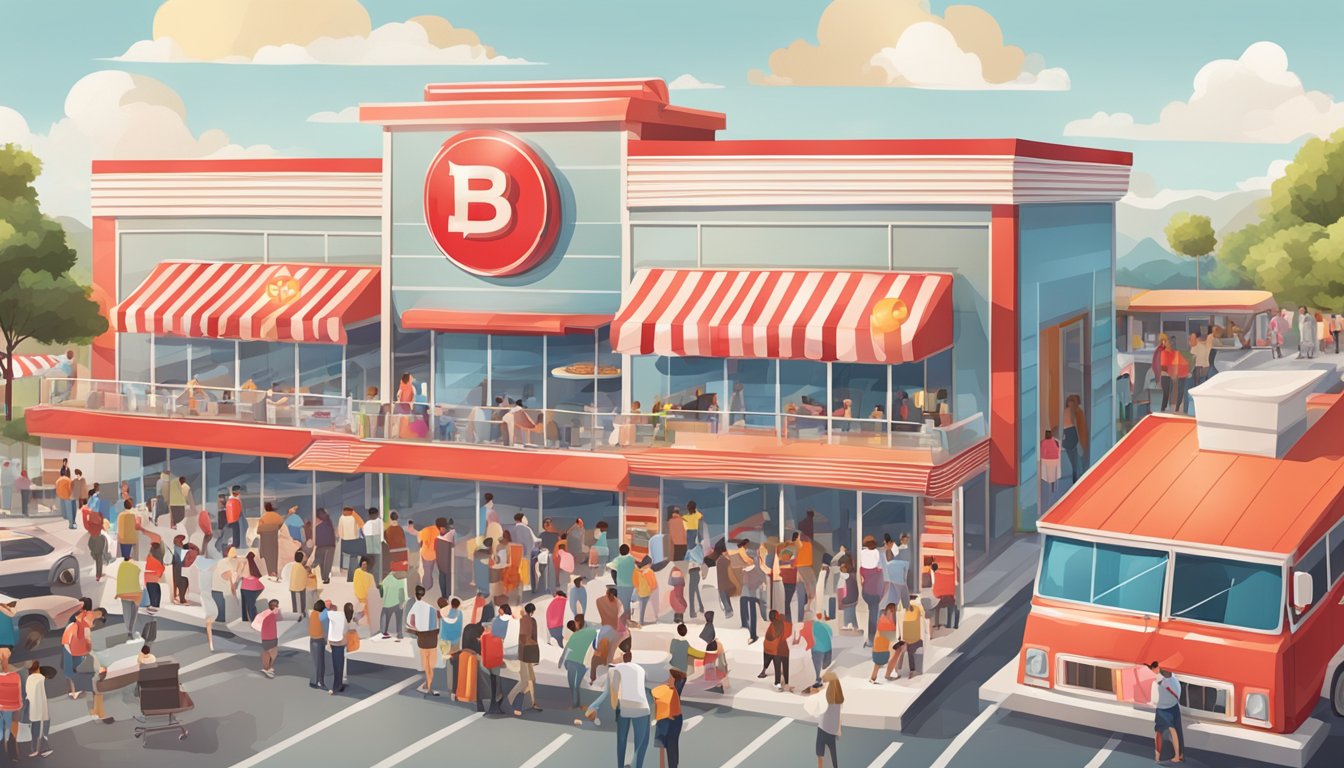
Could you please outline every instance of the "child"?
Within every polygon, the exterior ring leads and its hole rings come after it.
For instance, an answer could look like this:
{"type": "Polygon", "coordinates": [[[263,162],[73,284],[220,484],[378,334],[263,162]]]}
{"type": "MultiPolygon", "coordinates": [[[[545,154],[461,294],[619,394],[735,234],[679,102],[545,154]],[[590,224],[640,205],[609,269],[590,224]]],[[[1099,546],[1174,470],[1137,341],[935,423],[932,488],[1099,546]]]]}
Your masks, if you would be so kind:
{"type": "Polygon", "coordinates": [[[1050,490],[1054,491],[1061,474],[1061,463],[1060,458],[1061,444],[1053,435],[1053,430],[1046,430],[1040,446],[1041,474],[1041,481],[1049,483],[1050,490]]]}
{"type": "Polygon", "coordinates": [[[157,661],[156,657],[152,654],[150,645],[143,645],[140,651],[136,658],[138,666],[143,666],[155,664],[157,661]]]}

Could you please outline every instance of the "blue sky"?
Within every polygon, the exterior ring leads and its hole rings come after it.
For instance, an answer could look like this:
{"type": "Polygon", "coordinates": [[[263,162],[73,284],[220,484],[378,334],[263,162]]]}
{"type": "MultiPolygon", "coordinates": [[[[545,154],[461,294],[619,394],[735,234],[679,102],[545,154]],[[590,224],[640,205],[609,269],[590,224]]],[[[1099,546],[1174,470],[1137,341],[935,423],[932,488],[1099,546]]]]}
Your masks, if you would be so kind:
{"type": "MultiPolygon", "coordinates": [[[[1064,125],[1099,111],[1132,113],[1140,121],[1152,121],[1166,102],[1190,97],[1194,73],[1214,59],[1236,59],[1250,44],[1267,39],[1281,46],[1304,86],[1344,101],[1344,67],[1338,66],[1337,31],[1344,27],[1344,4],[1335,0],[1305,0],[1288,5],[1238,0],[1132,0],[1128,2],[1033,0],[979,0],[976,4],[997,19],[1007,42],[1044,57],[1046,66],[1066,69],[1072,88],[1066,91],[954,91],[907,88],[768,87],[748,84],[748,70],[766,67],[771,51],[796,39],[816,40],[818,19],[829,0],[683,0],[673,3],[638,0],[494,0],[468,3],[421,0],[364,0],[374,26],[434,13],[472,30],[501,53],[546,64],[515,66],[282,66],[108,61],[149,36],[158,0],[11,0],[0,7],[0,25],[7,39],[0,51],[0,104],[21,113],[34,133],[43,133],[63,115],[66,94],[77,80],[95,70],[116,69],[154,77],[180,93],[192,132],[221,128],[235,144],[266,144],[285,155],[377,155],[381,146],[377,127],[306,122],[310,114],[366,102],[417,100],[426,81],[692,75],[727,87],[673,92],[677,103],[728,112],[727,138],[1011,136],[1133,150],[1137,167],[1163,187],[1223,190],[1264,171],[1271,161],[1289,158],[1300,143],[1222,143],[1063,136],[1064,125]]],[[[948,4],[934,0],[931,11],[941,13],[948,4]]]]}

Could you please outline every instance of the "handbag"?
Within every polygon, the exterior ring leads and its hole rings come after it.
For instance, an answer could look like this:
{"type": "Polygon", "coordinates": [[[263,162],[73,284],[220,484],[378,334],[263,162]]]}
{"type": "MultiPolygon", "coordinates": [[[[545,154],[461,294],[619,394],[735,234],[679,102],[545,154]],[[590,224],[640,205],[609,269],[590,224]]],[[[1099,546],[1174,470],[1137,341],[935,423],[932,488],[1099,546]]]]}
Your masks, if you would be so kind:
{"type": "Polygon", "coordinates": [[[360,647],[360,636],[356,630],[351,629],[347,631],[345,636],[346,640],[346,653],[353,653],[358,651],[360,647]]]}

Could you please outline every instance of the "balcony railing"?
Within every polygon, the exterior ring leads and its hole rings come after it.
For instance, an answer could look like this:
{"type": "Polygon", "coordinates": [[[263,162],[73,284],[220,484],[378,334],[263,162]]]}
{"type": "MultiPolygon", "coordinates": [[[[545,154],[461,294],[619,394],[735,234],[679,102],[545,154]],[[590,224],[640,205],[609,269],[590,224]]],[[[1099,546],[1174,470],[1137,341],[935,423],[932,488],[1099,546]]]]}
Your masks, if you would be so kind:
{"type": "Polygon", "coordinates": [[[338,432],[369,439],[592,451],[616,451],[677,445],[720,450],[754,450],[773,444],[825,444],[902,449],[923,454],[935,464],[972,446],[987,436],[984,416],[979,413],[943,427],[926,423],[785,413],[670,410],[657,413],[623,413],[611,411],[472,406],[418,403],[387,403],[316,394],[103,380],[48,378],[42,389],[42,403],[102,412],[286,426],[338,432]]]}

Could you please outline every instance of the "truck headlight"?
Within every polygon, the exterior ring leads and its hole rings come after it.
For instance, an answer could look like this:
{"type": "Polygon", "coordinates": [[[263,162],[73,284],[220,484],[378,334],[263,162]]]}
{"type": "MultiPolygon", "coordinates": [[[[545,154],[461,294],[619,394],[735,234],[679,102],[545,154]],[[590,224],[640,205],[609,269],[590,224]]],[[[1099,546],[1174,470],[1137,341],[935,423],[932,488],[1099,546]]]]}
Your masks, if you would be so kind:
{"type": "Polygon", "coordinates": [[[1028,648],[1025,653],[1024,668],[1025,676],[1041,679],[1048,678],[1048,655],[1045,650],[1037,648],[1028,648]]]}
{"type": "Polygon", "coordinates": [[[1268,722],[1269,718],[1268,705],[1268,694],[1261,692],[1250,692],[1245,695],[1243,713],[1244,711],[1244,719],[1268,722]]]}

